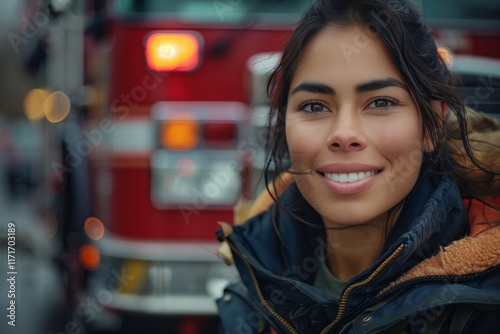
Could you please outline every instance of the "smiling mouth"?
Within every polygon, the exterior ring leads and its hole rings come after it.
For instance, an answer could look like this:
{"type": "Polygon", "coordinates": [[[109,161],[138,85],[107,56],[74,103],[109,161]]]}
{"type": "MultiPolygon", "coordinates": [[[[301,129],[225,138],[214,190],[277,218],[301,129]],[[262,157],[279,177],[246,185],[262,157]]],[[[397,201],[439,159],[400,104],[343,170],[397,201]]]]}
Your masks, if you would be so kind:
{"type": "Polygon", "coordinates": [[[344,183],[354,183],[375,175],[381,172],[381,170],[374,170],[372,171],[363,172],[349,173],[324,173],[320,172],[320,174],[329,179],[335,182],[344,183]]]}

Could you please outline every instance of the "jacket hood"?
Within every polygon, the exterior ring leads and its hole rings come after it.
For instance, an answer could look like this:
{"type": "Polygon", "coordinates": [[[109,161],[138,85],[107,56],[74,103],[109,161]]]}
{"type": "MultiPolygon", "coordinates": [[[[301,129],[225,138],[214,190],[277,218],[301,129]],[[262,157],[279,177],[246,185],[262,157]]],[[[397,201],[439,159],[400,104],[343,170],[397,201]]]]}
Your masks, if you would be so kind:
{"type": "Polygon", "coordinates": [[[500,265],[500,226],[496,226],[488,229],[475,236],[470,236],[456,241],[446,247],[442,247],[438,254],[428,259],[423,261],[414,267],[388,286],[382,293],[394,286],[413,279],[424,277],[453,276],[461,276],[477,274],[484,272],[493,267],[500,265]]]}

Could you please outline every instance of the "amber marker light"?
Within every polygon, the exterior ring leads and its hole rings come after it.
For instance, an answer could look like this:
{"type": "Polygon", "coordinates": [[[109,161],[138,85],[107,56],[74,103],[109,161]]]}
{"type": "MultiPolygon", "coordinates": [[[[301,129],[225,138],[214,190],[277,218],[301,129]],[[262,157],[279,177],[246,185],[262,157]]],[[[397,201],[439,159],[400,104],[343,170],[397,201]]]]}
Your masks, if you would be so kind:
{"type": "Polygon", "coordinates": [[[197,147],[199,140],[199,124],[195,117],[189,112],[180,112],[176,113],[173,113],[170,119],[161,123],[160,134],[160,143],[164,148],[174,150],[190,150],[197,147]]]}
{"type": "Polygon", "coordinates": [[[157,32],[148,36],[146,43],[146,58],[148,66],[152,69],[158,71],[191,71],[196,69],[200,62],[201,35],[193,32],[171,32],[167,33],[161,32],[157,32]]]}

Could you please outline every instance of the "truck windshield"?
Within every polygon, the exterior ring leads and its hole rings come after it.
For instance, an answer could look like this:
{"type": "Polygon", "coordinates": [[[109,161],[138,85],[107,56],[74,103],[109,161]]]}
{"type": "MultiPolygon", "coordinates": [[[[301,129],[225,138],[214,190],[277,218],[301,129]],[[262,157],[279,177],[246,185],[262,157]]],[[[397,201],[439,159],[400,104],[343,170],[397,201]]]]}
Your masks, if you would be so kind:
{"type": "Polygon", "coordinates": [[[185,21],[222,23],[227,22],[238,22],[251,19],[287,20],[296,21],[301,13],[313,0],[117,0],[114,4],[114,10],[117,15],[124,18],[164,18],[171,17],[185,21]]]}

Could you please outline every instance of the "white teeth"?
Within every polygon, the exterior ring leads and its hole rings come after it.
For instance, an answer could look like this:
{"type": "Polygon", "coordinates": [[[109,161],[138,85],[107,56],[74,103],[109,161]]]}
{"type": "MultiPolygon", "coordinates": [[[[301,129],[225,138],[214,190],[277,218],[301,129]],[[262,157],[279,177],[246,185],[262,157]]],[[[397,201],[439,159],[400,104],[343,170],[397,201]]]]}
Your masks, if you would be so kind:
{"type": "Polygon", "coordinates": [[[357,173],[351,173],[349,174],[348,175],[348,182],[354,182],[358,181],[358,177],[357,173]]]}
{"type": "Polygon", "coordinates": [[[359,181],[371,176],[375,175],[378,171],[369,171],[369,172],[347,173],[324,173],[324,176],[336,182],[345,183],[350,183],[359,181]]]}
{"type": "Polygon", "coordinates": [[[338,182],[344,183],[348,182],[349,177],[348,174],[339,174],[339,180],[338,182]]]}

